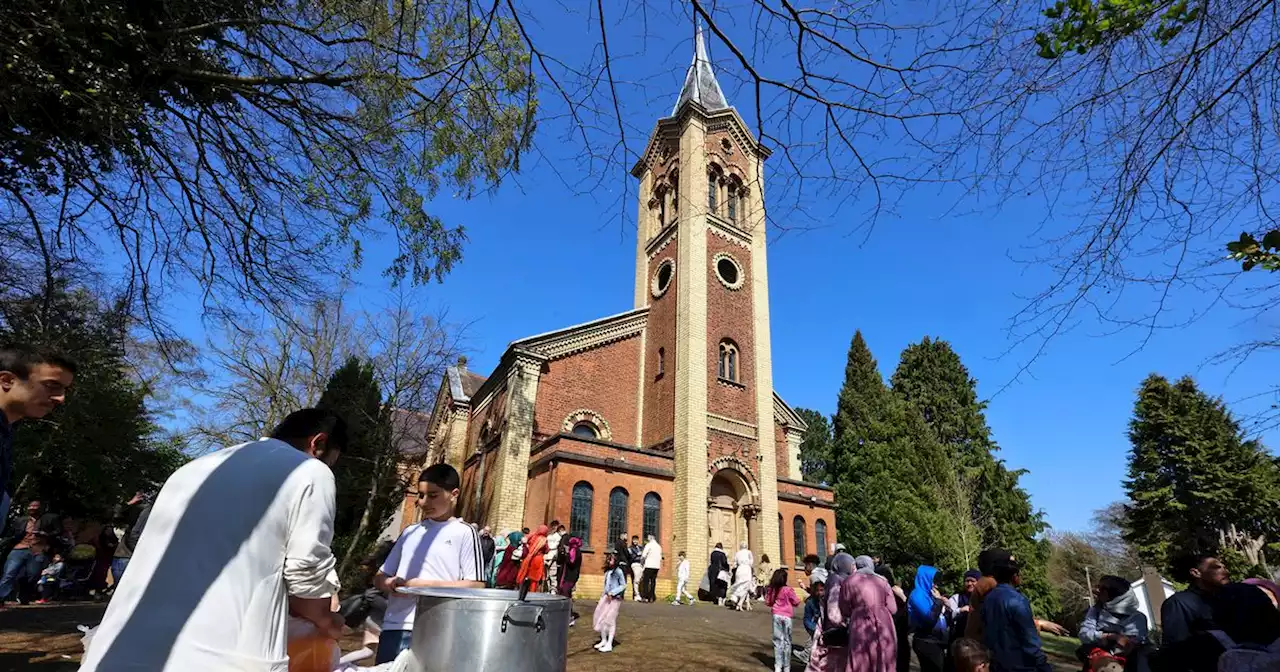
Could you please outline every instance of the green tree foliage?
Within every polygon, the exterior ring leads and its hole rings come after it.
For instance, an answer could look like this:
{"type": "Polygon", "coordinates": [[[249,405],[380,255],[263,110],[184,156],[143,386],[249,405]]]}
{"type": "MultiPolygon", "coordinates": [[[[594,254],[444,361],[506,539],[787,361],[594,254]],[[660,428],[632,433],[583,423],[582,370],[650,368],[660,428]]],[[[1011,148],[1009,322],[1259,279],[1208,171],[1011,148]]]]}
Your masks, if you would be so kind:
{"type": "Polygon", "coordinates": [[[1188,25],[1194,22],[1201,16],[1203,8],[1199,3],[1191,4],[1184,0],[1099,0],[1060,0],[1042,12],[1051,22],[1047,29],[1037,34],[1035,40],[1042,58],[1055,59],[1072,52],[1083,54],[1100,45],[1112,44],[1139,31],[1154,20],[1150,35],[1159,45],[1164,46],[1174,39],[1188,25]]]}
{"type": "Polygon", "coordinates": [[[43,420],[23,422],[16,431],[14,491],[15,502],[38,497],[49,504],[50,510],[75,515],[102,516],[138,491],[154,491],[185,459],[180,441],[159,431],[147,406],[148,388],[131,378],[125,356],[128,333],[127,305],[119,301],[104,301],[85,289],[60,282],[44,294],[21,297],[6,296],[0,303],[0,343],[20,343],[53,348],[64,352],[78,364],[78,372],[65,404],[43,420]]]}
{"type": "Polygon", "coordinates": [[[441,191],[467,198],[515,171],[531,140],[536,104],[528,45],[506,4],[483,8],[462,0],[385,2],[372,0],[298,1],[174,0],[164,2],[15,0],[0,4],[0,100],[7,122],[0,131],[0,198],[16,215],[40,265],[76,257],[99,245],[115,245],[125,274],[148,307],[156,307],[164,280],[194,280],[216,306],[244,300],[284,307],[315,294],[323,279],[342,274],[362,261],[362,240],[381,234],[396,246],[386,271],[393,279],[420,282],[442,277],[459,258],[464,232],[431,212],[429,202],[441,191]]]}
{"type": "Polygon", "coordinates": [[[934,483],[951,537],[949,555],[973,563],[977,549],[996,546],[1008,549],[1023,561],[1024,590],[1040,613],[1052,613],[1054,600],[1045,575],[1049,547],[1042,535],[1046,528],[1042,514],[1032,507],[1028,493],[1017,483],[1023,471],[1009,469],[992,454],[998,449],[985,418],[986,403],[978,399],[975,381],[948,342],[929,338],[905,348],[891,380],[892,392],[921,418],[943,452],[944,464],[936,470],[944,475],[934,483]],[[976,550],[966,542],[968,528],[982,538],[976,550]]]}
{"type": "Polygon", "coordinates": [[[927,483],[941,456],[922,422],[914,422],[905,405],[896,400],[888,389],[860,331],[855,334],[849,351],[844,385],[839,393],[830,466],[838,506],[837,521],[841,541],[858,552],[874,552],[893,565],[907,569],[924,562],[937,562],[942,551],[939,539],[943,529],[927,483]]]}
{"type": "Polygon", "coordinates": [[[1183,552],[1251,552],[1258,563],[1257,552],[1268,541],[1275,540],[1280,529],[1280,474],[1275,461],[1257,441],[1248,440],[1222,400],[1203,393],[1189,376],[1172,383],[1155,373],[1144,380],[1138,392],[1129,434],[1131,444],[1126,491],[1131,503],[1126,509],[1126,538],[1145,560],[1167,568],[1169,559],[1183,552]]]}
{"type": "Polygon", "coordinates": [[[1230,259],[1241,262],[1242,270],[1247,271],[1257,267],[1270,271],[1280,270],[1280,229],[1266,232],[1260,241],[1248,233],[1242,233],[1237,241],[1232,241],[1226,245],[1230,259]]]}
{"type": "Polygon", "coordinates": [[[389,409],[385,408],[372,364],[352,356],[332,374],[316,406],[336,412],[348,422],[349,440],[335,469],[336,506],[334,553],[344,571],[351,567],[350,559],[357,559],[367,553],[403,498],[403,489],[398,482],[392,440],[389,409]]]}
{"type": "Polygon", "coordinates": [[[831,423],[826,416],[815,410],[803,408],[794,408],[795,412],[808,424],[800,446],[800,461],[802,477],[805,481],[820,483],[829,483],[830,475],[829,465],[833,440],[831,423]]]}

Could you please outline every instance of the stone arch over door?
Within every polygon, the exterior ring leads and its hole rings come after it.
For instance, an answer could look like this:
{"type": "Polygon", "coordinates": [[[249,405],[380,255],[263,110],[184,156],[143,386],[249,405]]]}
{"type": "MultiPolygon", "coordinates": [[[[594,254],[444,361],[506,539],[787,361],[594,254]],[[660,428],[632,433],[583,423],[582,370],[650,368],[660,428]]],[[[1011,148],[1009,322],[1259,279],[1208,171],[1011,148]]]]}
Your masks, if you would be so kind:
{"type": "Polygon", "coordinates": [[[709,546],[713,547],[717,543],[722,543],[727,554],[731,558],[741,542],[746,541],[754,553],[759,555],[761,543],[759,515],[760,509],[759,491],[745,464],[735,458],[722,458],[711,463],[708,496],[708,524],[709,546]]]}

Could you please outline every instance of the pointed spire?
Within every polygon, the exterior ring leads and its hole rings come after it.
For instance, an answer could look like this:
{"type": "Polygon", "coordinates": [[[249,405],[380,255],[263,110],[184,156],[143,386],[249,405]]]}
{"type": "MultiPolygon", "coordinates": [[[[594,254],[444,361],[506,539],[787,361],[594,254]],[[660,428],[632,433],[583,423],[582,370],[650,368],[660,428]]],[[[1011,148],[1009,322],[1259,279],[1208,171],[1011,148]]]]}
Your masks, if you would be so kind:
{"type": "Polygon", "coordinates": [[[695,55],[676,103],[672,111],[673,117],[687,101],[695,101],[708,111],[723,109],[729,106],[714,73],[709,59],[701,25],[696,23],[695,46],[695,55]]]}

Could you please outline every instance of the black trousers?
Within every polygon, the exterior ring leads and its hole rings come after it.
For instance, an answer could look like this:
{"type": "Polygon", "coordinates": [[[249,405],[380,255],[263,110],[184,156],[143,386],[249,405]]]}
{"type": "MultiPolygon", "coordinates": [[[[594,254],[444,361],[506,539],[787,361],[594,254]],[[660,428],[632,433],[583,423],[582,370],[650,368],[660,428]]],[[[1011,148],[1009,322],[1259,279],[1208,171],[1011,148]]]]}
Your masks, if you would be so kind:
{"type": "Polygon", "coordinates": [[[643,572],[641,587],[641,598],[651,602],[656,601],[656,579],[659,569],[654,569],[646,568],[643,572]]]}
{"type": "Polygon", "coordinates": [[[942,672],[944,667],[945,643],[934,639],[917,636],[912,638],[912,647],[916,654],[921,672],[942,672]]]}

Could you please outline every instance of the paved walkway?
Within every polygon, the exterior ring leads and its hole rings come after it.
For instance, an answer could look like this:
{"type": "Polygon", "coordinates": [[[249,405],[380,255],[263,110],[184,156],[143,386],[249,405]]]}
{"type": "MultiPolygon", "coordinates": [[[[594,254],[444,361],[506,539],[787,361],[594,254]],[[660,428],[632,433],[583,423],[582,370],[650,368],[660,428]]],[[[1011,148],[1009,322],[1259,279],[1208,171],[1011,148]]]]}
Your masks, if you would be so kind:
{"type": "MultiPolygon", "coordinates": [[[[644,669],[656,672],[706,671],[717,672],[757,672],[772,670],[771,620],[767,611],[760,609],[750,613],[738,613],[707,605],[674,607],[667,603],[643,604],[627,601],[622,607],[615,650],[604,655],[591,648],[598,640],[590,625],[594,602],[577,602],[576,609],[581,615],[578,625],[570,630],[567,672],[633,672],[644,669]]],[[[106,605],[94,604],[13,607],[0,612],[0,672],[71,672],[77,669],[81,647],[77,624],[93,625],[99,622],[106,605]]],[[[793,635],[797,647],[805,646],[808,638],[797,620],[793,635]]],[[[1056,659],[1058,671],[1068,672],[1079,667],[1056,659]]],[[[358,638],[344,640],[344,652],[358,646],[358,638]]],[[[794,672],[804,669],[796,664],[794,672]]]]}

